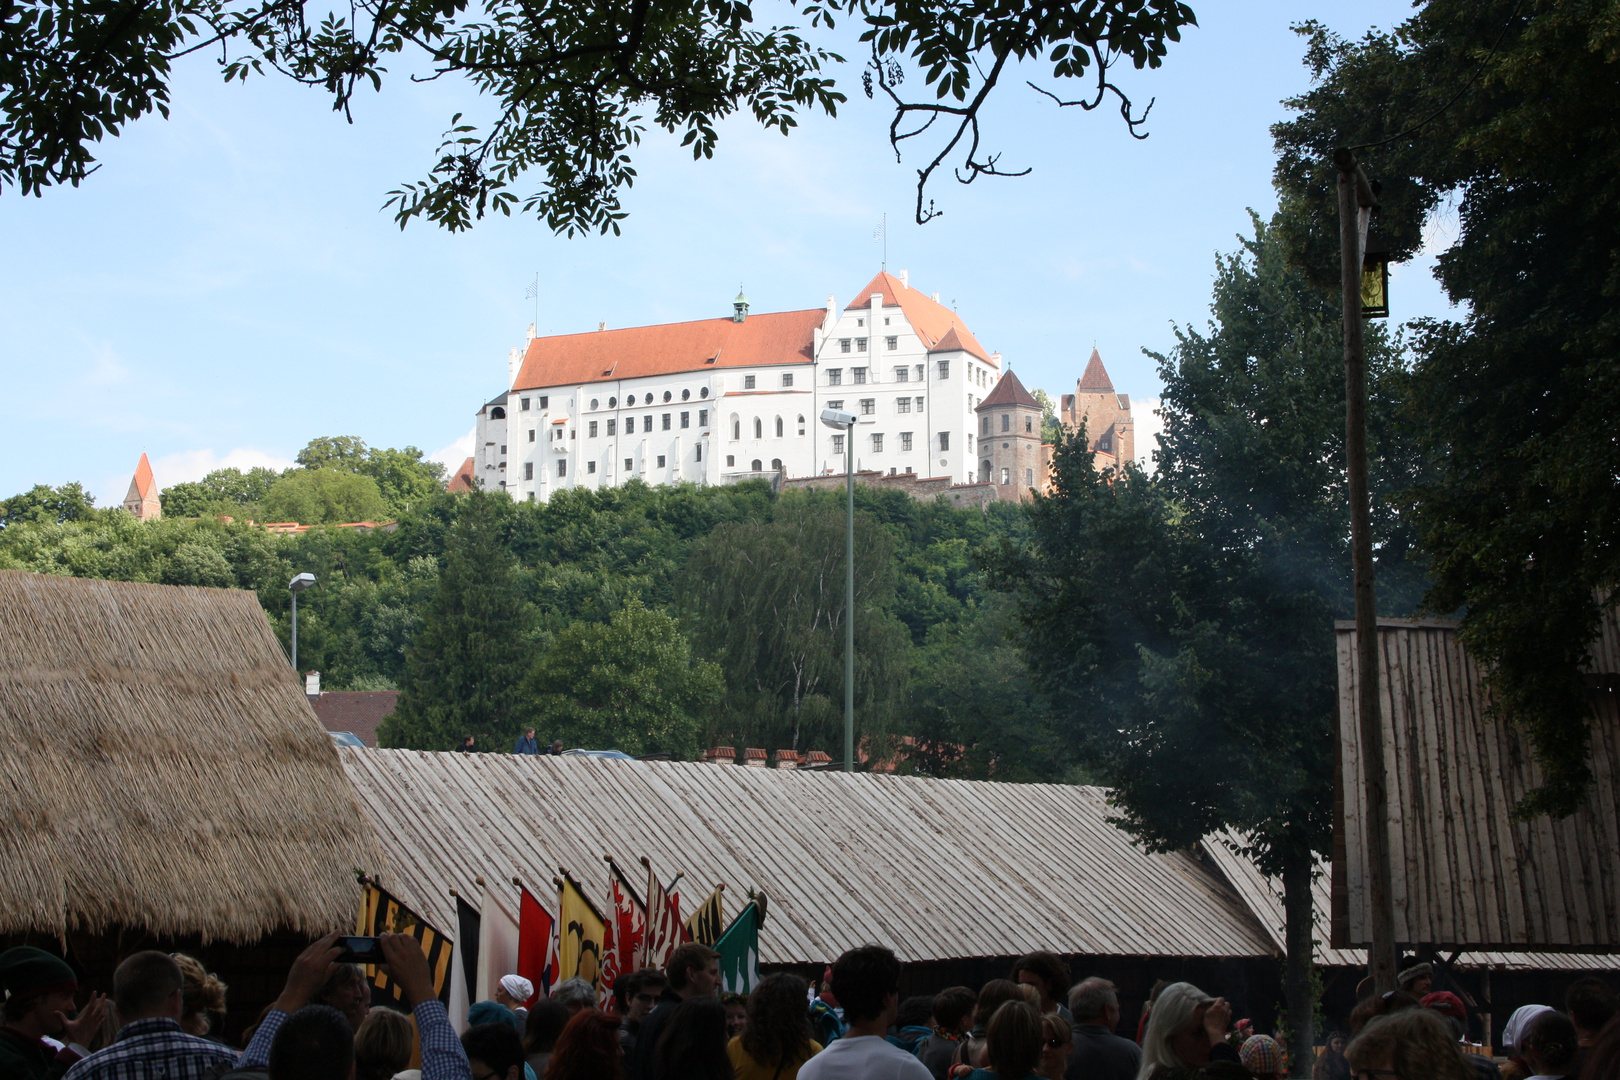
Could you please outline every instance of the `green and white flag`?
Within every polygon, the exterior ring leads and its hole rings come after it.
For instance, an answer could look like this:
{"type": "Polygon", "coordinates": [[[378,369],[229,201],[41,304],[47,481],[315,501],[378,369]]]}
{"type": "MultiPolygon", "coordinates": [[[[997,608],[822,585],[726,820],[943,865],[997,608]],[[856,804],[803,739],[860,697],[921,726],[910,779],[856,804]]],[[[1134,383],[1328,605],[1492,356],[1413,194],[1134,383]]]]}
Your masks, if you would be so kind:
{"type": "Polygon", "coordinates": [[[763,895],[750,902],[713,945],[720,955],[719,964],[723,990],[727,993],[748,994],[759,982],[759,930],[764,920],[763,895]]]}

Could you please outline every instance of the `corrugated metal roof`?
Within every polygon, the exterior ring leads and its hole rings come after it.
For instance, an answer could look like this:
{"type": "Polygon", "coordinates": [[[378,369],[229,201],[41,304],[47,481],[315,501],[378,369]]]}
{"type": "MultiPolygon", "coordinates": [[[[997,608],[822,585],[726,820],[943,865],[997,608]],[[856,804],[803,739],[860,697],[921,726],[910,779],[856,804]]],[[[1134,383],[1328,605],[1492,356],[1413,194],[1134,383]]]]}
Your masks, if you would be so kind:
{"type": "MultiPolygon", "coordinates": [[[[1397,940],[1478,949],[1588,951],[1620,950],[1620,764],[1620,715],[1612,689],[1592,690],[1591,754],[1594,782],[1583,809],[1565,820],[1512,821],[1512,808],[1542,780],[1527,741],[1514,725],[1491,718],[1481,673],[1448,625],[1381,623],[1378,631],[1397,940]]],[[[1371,937],[1364,882],[1363,773],[1355,709],[1354,630],[1340,627],[1338,637],[1342,808],[1336,815],[1343,853],[1334,855],[1334,944],[1365,945],[1371,937]]],[[[1592,651],[1595,673],[1613,672],[1619,638],[1612,610],[1592,651]]]]}
{"type": "MultiPolygon", "coordinates": [[[[1227,843],[1240,843],[1238,836],[1227,834],[1206,838],[1202,850],[1250,910],[1279,953],[1284,951],[1286,921],[1281,880],[1263,875],[1253,861],[1233,851],[1227,843]]],[[[1504,970],[1611,970],[1620,964],[1620,956],[1598,953],[1538,953],[1479,951],[1462,951],[1452,966],[1464,969],[1490,968],[1504,970]]],[[[1365,968],[1366,949],[1338,949],[1330,946],[1330,865],[1319,857],[1313,887],[1315,962],[1323,966],[1365,968]]]]}
{"type": "Polygon", "coordinates": [[[735,912],[749,887],[768,893],[772,907],[760,944],[763,962],[825,962],[855,944],[882,942],[908,961],[1020,954],[1038,948],[1070,954],[1225,957],[1272,955],[1273,945],[1237,898],[1191,853],[1147,855],[1111,824],[1101,788],[940,780],[882,775],[755,769],[726,765],[348,748],[340,753],[392,864],[379,869],[383,884],[437,927],[454,933],[452,889],[478,896],[474,881],[521,877],[535,892],[549,891],[558,866],[564,866],[595,896],[606,894],[608,853],[632,876],[644,854],[665,881],[684,869],[681,891],[689,909],[718,881],[728,885],[727,911],[735,912]]]}

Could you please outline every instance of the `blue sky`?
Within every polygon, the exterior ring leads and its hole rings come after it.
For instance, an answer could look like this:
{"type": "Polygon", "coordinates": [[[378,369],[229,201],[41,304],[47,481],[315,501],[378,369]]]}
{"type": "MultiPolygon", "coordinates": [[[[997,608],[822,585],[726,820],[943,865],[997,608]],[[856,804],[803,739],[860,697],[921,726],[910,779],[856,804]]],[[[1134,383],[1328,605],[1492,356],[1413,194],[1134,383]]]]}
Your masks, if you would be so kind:
{"type": "MultiPolygon", "coordinates": [[[[1071,389],[1095,343],[1121,392],[1147,400],[1159,385],[1146,349],[1168,349],[1172,323],[1205,323],[1214,257],[1248,227],[1247,208],[1272,211],[1270,124],[1285,116],[1279,100],[1307,86],[1293,23],[1314,16],[1346,34],[1394,24],[1410,10],[1403,2],[1193,4],[1201,19],[1158,72],[1125,72],[1123,82],[1139,100],[1156,97],[1146,142],[1129,139],[1116,113],[1061,110],[1017,83],[1005,84],[986,125],[987,141],[1031,176],[958,186],[947,178],[930,191],[946,214],[925,227],[911,224],[915,159],[897,164],[886,143],[887,113],[860,94],[858,65],[839,75],[851,99],[836,120],[810,119],[788,139],[738,121],[725,124],[716,160],[697,163],[660,132],[644,142],[623,237],[557,238],[531,219],[492,219],[456,236],[418,222],[402,232],[380,208],[388,189],[424,174],[451,113],[479,105],[465,85],[395,82],[357,102],[353,126],[331,112],[324,96],[272,78],[224,87],[206,57],[191,57],[176,73],[172,118],[145,118],[102,147],[103,167],[79,188],[0,197],[0,364],[7,405],[0,431],[0,497],[38,483],[85,482],[104,504],[120,500],[140,452],[150,453],[160,486],[198,477],[217,464],[285,464],[310,437],[341,434],[453,456],[480,403],[504,388],[507,352],[537,315],[524,290],[538,272],[540,334],[725,315],[740,283],[758,312],[846,303],[880,266],[873,226],[888,214],[888,267],[955,306],[986,346],[1001,351],[1029,387],[1071,389]]],[[[1446,313],[1445,301],[1424,263],[1397,269],[1392,289],[1397,319],[1446,313]]]]}

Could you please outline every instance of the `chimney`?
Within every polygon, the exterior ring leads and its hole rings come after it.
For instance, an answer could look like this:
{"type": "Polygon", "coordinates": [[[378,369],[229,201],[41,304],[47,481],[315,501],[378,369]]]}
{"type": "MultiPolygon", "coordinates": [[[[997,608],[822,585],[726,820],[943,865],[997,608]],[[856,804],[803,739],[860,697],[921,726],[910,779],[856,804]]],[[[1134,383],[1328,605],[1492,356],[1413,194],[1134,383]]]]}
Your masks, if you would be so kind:
{"type": "Polygon", "coordinates": [[[937,291],[931,294],[931,299],[936,303],[940,303],[940,295],[937,291]]]}
{"type": "Polygon", "coordinates": [[[598,332],[605,331],[605,321],[599,321],[598,328],[598,332]]]}
{"type": "Polygon", "coordinates": [[[305,688],[306,696],[313,698],[317,698],[321,695],[320,684],[321,675],[319,671],[311,671],[305,674],[305,688]]]}
{"type": "Polygon", "coordinates": [[[509,387],[514,384],[521,367],[523,350],[514,346],[509,351],[509,376],[508,383],[509,387]]]}
{"type": "Polygon", "coordinates": [[[999,366],[1002,360],[1002,355],[998,352],[993,352],[991,355],[992,362],[999,366]]]}
{"type": "Polygon", "coordinates": [[[785,749],[780,749],[775,752],[775,765],[777,769],[796,769],[799,764],[799,755],[797,751],[785,749]]]}
{"type": "Polygon", "coordinates": [[[705,761],[714,764],[733,764],[735,759],[735,751],[733,747],[714,747],[705,752],[705,761]]]}
{"type": "Polygon", "coordinates": [[[823,766],[831,764],[832,759],[825,752],[819,751],[810,751],[807,756],[804,763],[806,767],[823,766]]]}
{"type": "Polygon", "coordinates": [[[909,270],[902,269],[899,273],[898,277],[903,287],[909,287],[909,270]]]}
{"type": "Polygon", "coordinates": [[[768,766],[767,751],[761,748],[747,748],[744,752],[744,763],[747,767],[764,769],[768,766]]]}

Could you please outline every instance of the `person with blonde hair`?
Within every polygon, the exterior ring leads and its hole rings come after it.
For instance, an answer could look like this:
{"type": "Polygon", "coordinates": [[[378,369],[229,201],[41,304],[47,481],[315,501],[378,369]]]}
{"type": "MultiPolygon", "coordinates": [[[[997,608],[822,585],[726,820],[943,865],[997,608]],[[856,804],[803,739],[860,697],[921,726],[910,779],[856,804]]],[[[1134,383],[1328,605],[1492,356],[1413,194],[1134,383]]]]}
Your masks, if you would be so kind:
{"type": "Polygon", "coordinates": [[[1042,1015],[1043,1041],[1039,1065],[1036,1070],[1037,1075],[1048,1080],[1063,1080],[1074,1043],[1074,1025],[1056,1012],[1042,1015]]]}
{"type": "Polygon", "coordinates": [[[1216,1046],[1225,1051],[1221,1056],[1230,1060],[1236,1056],[1224,1041],[1232,1010],[1224,998],[1214,998],[1187,982],[1177,982],[1164,988],[1155,1002],[1144,1036],[1142,1058],[1136,1080],[1151,1080],[1161,1072],[1198,1068],[1209,1063],[1216,1046]]]}
{"type": "Polygon", "coordinates": [[[206,969],[198,959],[182,953],[172,953],[171,957],[179,967],[183,978],[181,1028],[187,1034],[200,1037],[209,1036],[226,1012],[226,985],[206,969]]]}
{"type": "Polygon", "coordinates": [[[1035,1075],[1035,1069],[1041,1063],[1046,1039],[1044,1025],[1037,1002],[1011,1000],[997,1008],[986,1029],[984,1067],[973,1074],[976,1080],[1028,1080],[1035,1075]]]}
{"type": "Polygon", "coordinates": [[[354,1035],[355,1080],[389,1080],[408,1066],[413,1053],[415,1036],[411,1023],[403,1014],[384,1006],[375,1006],[370,1009],[354,1035]]]}
{"type": "Polygon", "coordinates": [[[1472,1080],[1473,1072],[1464,1059],[1462,1051],[1439,1016],[1429,1010],[1419,1008],[1404,1010],[1371,1019],[1346,1048],[1345,1055],[1353,1075],[1371,1074],[1383,1080],[1392,1076],[1396,1080],[1472,1080]]]}

